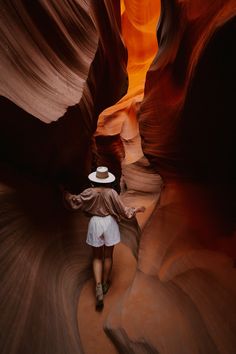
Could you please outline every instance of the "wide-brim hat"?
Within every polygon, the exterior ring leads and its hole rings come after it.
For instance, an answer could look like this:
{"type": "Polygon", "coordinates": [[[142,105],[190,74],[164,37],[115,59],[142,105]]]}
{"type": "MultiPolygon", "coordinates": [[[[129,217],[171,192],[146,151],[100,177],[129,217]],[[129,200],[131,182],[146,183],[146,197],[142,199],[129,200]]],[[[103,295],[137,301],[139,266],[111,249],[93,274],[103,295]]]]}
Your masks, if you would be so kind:
{"type": "Polygon", "coordinates": [[[114,181],[115,181],[115,176],[111,173],[109,172],[107,167],[103,166],[98,166],[100,167],[97,167],[96,171],[89,174],[88,179],[93,182],[102,183],[110,183],[114,181]]]}

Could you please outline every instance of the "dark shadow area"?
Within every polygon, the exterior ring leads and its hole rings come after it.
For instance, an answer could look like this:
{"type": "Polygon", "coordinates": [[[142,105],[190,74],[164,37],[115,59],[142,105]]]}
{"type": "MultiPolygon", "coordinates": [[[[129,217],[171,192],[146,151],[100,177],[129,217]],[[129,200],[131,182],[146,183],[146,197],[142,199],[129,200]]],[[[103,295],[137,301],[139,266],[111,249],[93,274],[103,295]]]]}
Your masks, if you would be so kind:
{"type": "Polygon", "coordinates": [[[234,18],[217,31],[211,39],[203,53],[195,72],[193,80],[187,96],[181,121],[179,143],[181,147],[181,154],[183,157],[183,169],[193,178],[199,179],[205,181],[214,182],[232,183],[235,179],[235,127],[236,107],[235,103],[236,91],[236,49],[235,44],[236,18],[234,18]]]}
{"type": "Polygon", "coordinates": [[[80,213],[73,213],[65,209],[62,201],[61,192],[50,183],[21,174],[11,168],[1,167],[0,200],[0,309],[0,352],[4,354],[13,353],[23,354],[30,353],[78,353],[81,347],[77,322],[77,306],[81,287],[86,279],[91,276],[90,264],[91,260],[90,250],[85,241],[88,219],[80,213]]]}
{"type": "Polygon", "coordinates": [[[236,106],[235,102],[236,94],[236,49],[235,44],[236,22],[236,18],[233,18],[215,33],[206,47],[196,69],[192,83],[187,96],[179,128],[179,141],[182,170],[183,175],[189,179],[204,184],[205,198],[211,205],[222,222],[221,226],[226,236],[233,233],[235,227],[236,193],[235,146],[236,126],[235,122],[236,112],[236,106]]]}
{"type": "Polygon", "coordinates": [[[91,156],[91,135],[93,131],[88,131],[83,119],[79,119],[81,112],[80,107],[77,105],[69,108],[63,117],[54,123],[46,124],[37,119],[26,112],[4,97],[0,97],[1,122],[0,143],[0,161],[13,166],[20,171],[28,172],[31,175],[36,176],[59,183],[62,183],[76,189],[82,189],[87,179],[87,174],[90,170],[91,156]]]}

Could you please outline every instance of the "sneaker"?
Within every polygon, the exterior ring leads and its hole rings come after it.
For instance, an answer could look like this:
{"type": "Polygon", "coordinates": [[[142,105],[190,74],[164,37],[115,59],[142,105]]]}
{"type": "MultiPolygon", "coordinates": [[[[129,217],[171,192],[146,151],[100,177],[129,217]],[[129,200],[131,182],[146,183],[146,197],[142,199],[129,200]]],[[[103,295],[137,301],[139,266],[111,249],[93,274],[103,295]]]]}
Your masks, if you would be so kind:
{"type": "Polygon", "coordinates": [[[100,282],[98,285],[97,283],[96,290],[96,311],[100,311],[102,310],[104,306],[103,299],[103,292],[102,285],[100,282]]]}

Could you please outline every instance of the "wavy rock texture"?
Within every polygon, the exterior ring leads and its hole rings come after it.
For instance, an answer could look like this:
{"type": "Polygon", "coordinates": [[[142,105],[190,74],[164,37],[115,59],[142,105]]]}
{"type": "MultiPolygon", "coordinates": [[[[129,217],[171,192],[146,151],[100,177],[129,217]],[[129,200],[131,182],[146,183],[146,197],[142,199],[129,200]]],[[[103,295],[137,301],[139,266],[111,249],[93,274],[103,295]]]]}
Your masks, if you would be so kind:
{"type": "Polygon", "coordinates": [[[143,230],[139,249],[137,269],[131,285],[117,304],[111,310],[105,322],[105,330],[121,353],[215,353],[234,354],[236,349],[235,333],[236,327],[236,276],[235,261],[236,257],[235,218],[235,176],[233,155],[235,123],[235,59],[236,54],[234,41],[236,8],[234,1],[176,1],[170,2],[162,1],[161,19],[158,30],[159,51],[147,75],[144,99],[141,105],[139,115],[139,125],[144,153],[148,158],[152,168],[164,176],[165,186],[160,203],[149,218],[143,230]]]}
{"type": "Polygon", "coordinates": [[[32,115],[47,123],[56,120],[64,114],[67,108],[79,102],[82,96],[89,70],[96,53],[99,39],[95,24],[92,20],[92,12],[89,3],[84,2],[80,4],[75,2],[59,4],[55,1],[43,1],[33,3],[27,2],[9,2],[1,4],[1,66],[2,70],[0,95],[5,96],[32,115]]]}
{"type": "Polygon", "coordinates": [[[90,267],[91,263],[90,250],[84,245],[88,219],[78,213],[72,214],[64,208],[58,183],[62,183],[76,191],[80,191],[87,182],[87,174],[93,162],[92,151],[92,137],[95,130],[98,114],[105,108],[120,99],[127,89],[126,67],[127,53],[120,36],[119,27],[120,23],[118,7],[108,0],[100,1],[70,1],[61,2],[55,1],[15,1],[1,2],[1,33],[0,56],[1,60],[0,99],[0,158],[1,162],[0,185],[0,280],[0,352],[5,354],[22,353],[82,353],[77,321],[77,307],[81,286],[91,274],[90,267]]]}
{"type": "Polygon", "coordinates": [[[121,0],[121,10],[122,18],[121,16],[122,35],[129,52],[127,69],[129,77],[129,87],[127,96],[132,98],[139,93],[143,93],[143,90],[145,83],[146,74],[153,59],[156,54],[158,48],[158,44],[156,38],[156,28],[160,13],[160,1],[146,0],[121,0]]]}
{"type": "Polygon", "coordinates": [[[146,72],[157,49],[155,28],[160,9],[159,1],[122,0],[122,19],[119,18],[119,2],[70,0],[62,3],[47,0],[35,3],[10,1],[2,3],[0,55],[2,68],[1,87],[0,149],[1,167],[0,202],[0,352],[4,354],[53,353],[94,353],[234,354],[236,350],[235,333],[236,329],[235,214],[235,189],[233,169],[233,151],[235,60],[234,40],[236,7],[234,0],[220,1],[186,0],[162,1],[158,37],[159,51],[147,74],[144,98],[143,93],[146,72]],[[121,179],[122,198],[129,205],[146,205],[146,212],[138,217],[142,238],[136,224],[122,225],[122,244],[116,248],[113,284],[106,298],[104,312],[98,315],[94,310],[94,300],[90,266],[91,256],[85,240],[88,219],[79,213],[72,213],[64,208],[58,183],[62,183],[76,191],[81,191],[94,159],[99,163],[106,163],[121,179]],[[127,55],[118,31],[121,27],[130,54],[128,65],[130,85],[127,96],[114,106],[127,89],[125,70],[127,55]],[[101,112],[95,138],[99,155],[95,157],[93,135],[101,112]]]}
{"type": "MultiPolygon", "coordinates": [[[[39,2],[7,2],[1,4],[1,68],[2,72],[1,77],[0,94],[6,97],[32,115],[47,123],[57,120],[64,115],[68,107],[77,104],[81,100],[85,90],[90,68],[99,47],[104,46],[100,54],[103,58],[103,67],[106,60],[109,67],[108,71],[115,76],[114,81],[119,77],[119,73],[114,70],[115,66],[122,68],[122,59],[120,62],[120,55],[124,50],[119,36],[118,27],[111,2],[107,1],[98,2],[84,1],[72,1],[61,3],[46,0],[39,2]],[[107,52],[113,50],[113,55],[108,58],[107,52]],[[109,49],[105,46],[110,43],[109,49]]],[[[91,93],[87,92],[87,105],[92,100],[91,93]]],[[[109,83],[111,86],[112,78],[109,83]]],[[[123,67],[125,71],[125,63],[123,67]]]]}
{"type": "MultiPolygon", "coordinates": [[[[174,175],[178,172],[182,173],[184,168],[189,175],[194,164],[196,166],[193,174],[200,173],[201,168],[207,170],[206,164],[213,158],[214,163],[221,164],[232,147],[232,137],[229,126],[233,124],[229,112],[234,110],[233,98],[235,70],[234,66],[235,52],[233,42],[233,34],[235,30],[235,19],[236,7],[234,1],[225,1],[223,5],[222,1],[175,1],[170,3],[163,1],[161,18],[158,30],[159,51],[147,75],[145,90],[145,97],[141,107],[140,120],[140,131],[143,138],[143,151],[153,162],[157,159],[156,163],[165,173],[173,171],[174,175]],[[223,127],[224,131],[221,135],[222,117],[226,117],[227,122],[223,127]]],[[[227,173],[225,163],[222,169],[222,175],[227,173]]],[[[212,176],[215,171],[209,171],[212,176]]]]}
{"type": "MultiPolygon", "coordinates": [[[[150,0],[146,1],[128,0],[130,1],[121,0],[121,28],[123,37],[129,53],[128,58],[127,68],[129,80],[129,86],[127,94],[116,104],[106,109],[99,115],[98,124],[95,136],[99,155],[98,163],[105,164],[109,166],[117,175],[122,177],[121,166],[121,160],[123,166],[134,163],[143,157],[143,152],[141,146],[141,140],[139,130],[138,115],[140,104],[143,98],[146,73],[156,53],[158,46],[156,38],[156,25],[158,21],[160,13],[160,1],[156,1],[150,0]]],[[[140,181],[140,186],[144,186],[143,181],[140,181]]]]}
{"type": "Polygon", "coordinates": [[[147,0],[143,1],[131,0],[121,0],[121,28],[123,38],[129,53],[127,67],[129,82],[128,92],[121,100],[121,101],[103,111],[99,117],[97,135],[110,135],[119,134],[121,130],[117,118],[120,110],[121,112],[120,124],[122,124],[125,117],[122,117],[122,112],[125,110],[130,117],[129,109],[134,103],[138,103],[142,101],[145,83],[146,73],[152,61],[156,54],[158,48],[158,44],[156,38],[156,27],[160,14],[160,1],[147,0]]]}
{"type": "Polygon", "coordinates": [[[57,178],[72,188],[78,188],[78,179],[82,188],[88,172],[91,168],[91,138],[96,128],[97,116],[105,107],[114,104],[127,90],[126,69],[127,54],[120,36],[118,19],[120,15],[110,0],[97,2],[85,1],[78,2],[74,0],[59,5],[57,1],[27,2],[8,2],[1,5],[2,11],[1,21],[2,37],[0,53],[2,71],[0,84],[2,97],[0,102],[1,110],[1,148],[0,158],[5,161],[16,164],[35,173],[52,178],[57,178]],[[42,122],[55,122],[47,125],[42,122]]]}
{"type": "Polygon", "coordinates": [[[139,249],[137,270],[130,286],[110,312],[105,322],[105,330],[116,345],[119,352],[126,353],[217,353],[234,354],[236,346],[235,336],[236,316],[235,286],[236,270],[234,266],[233,251],[229,254],[218,245],[218,241],[224,239],[235,250],[235,242],[230,235],[225,239],[222,233],[222,218],[216,219],[216,215],[213,211],[214,207],[206,200],[207,192],[201,187],[188,183],[172,183],[166,184],[160,203],[149,219],[143,231],[139,249]]]}
{"type": "Polygon", "coordinates": [[[29,180],[15,173],[15,184],[10,187],[6,184],[0,183],[1,223],[1,277],[0,306],[1,312],[0,325],[1,329],[0,344],[1,353],[76,353],[81,352],[77,324],[76,309],[81,285],[89,275],[90,251],[84,247],[87,224],[86,218],[73,214],[65,209],[60,200],[60,194],[53,186],[46,183],[29,180]]]}

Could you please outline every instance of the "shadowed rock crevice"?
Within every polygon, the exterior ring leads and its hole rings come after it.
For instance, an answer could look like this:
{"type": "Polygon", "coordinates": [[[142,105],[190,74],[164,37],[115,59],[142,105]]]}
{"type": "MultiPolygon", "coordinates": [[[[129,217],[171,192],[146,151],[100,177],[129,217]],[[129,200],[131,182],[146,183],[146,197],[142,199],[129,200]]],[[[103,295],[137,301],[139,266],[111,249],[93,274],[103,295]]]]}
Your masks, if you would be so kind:
{"type": "Polygon", "coordinates": [[[236,24],[236,16],[223,26],[217,29],[204,50],[197,66],[185,101],[185,105],[182,114],[179,128],[180,132],[180,137],[178,143],[182,160],[183,168],[186,174],[191,175],[192,179],[199,179],[222,183],[232,183],[236,178],[234,166],[234,151],[235,143],[234,139],[236,110],[235,106],[236,74],[235,64],[236,60],[235,38],[236,24]]]}
{"type": "Polygon", "coordinates": [[[144,153],[152,164],[162,175],[176,177],[191,177],[199,180],[203,178],[212,180],[221,174],[221,178],[233,179],[235,175],[233,168],[233,132],[235,128],[233,117],[235,110],[234,102],[235,82],[235,48],[234,44],[235,22],[235,9],[233,4],[230,8],[230,1],[220,9],[220,1],[208,4],[180,2],[176,2],[171,6],[163,1],[162,14],[158,29],[159,49],[158,53],[152,64],[147,76],[144,99],[140,109],[140,133],[142,137],[142,145],[144,153]],[[222,164],[221,172],[217,174],[217,167],[222,164]],[[177,18],[179,25],[175,23],[177,18]]]}
{"type": "Polygon", "coordinates": [[[112,329],[105,328],[105,332],[115,345],[117,349],[119,354],[160,354],[160,352],[154,347],[153,347],[148,343],[142,343],[142,341],[132,342],[123,329],[120,329],[116,331],[110,330],[112,329]]]}

